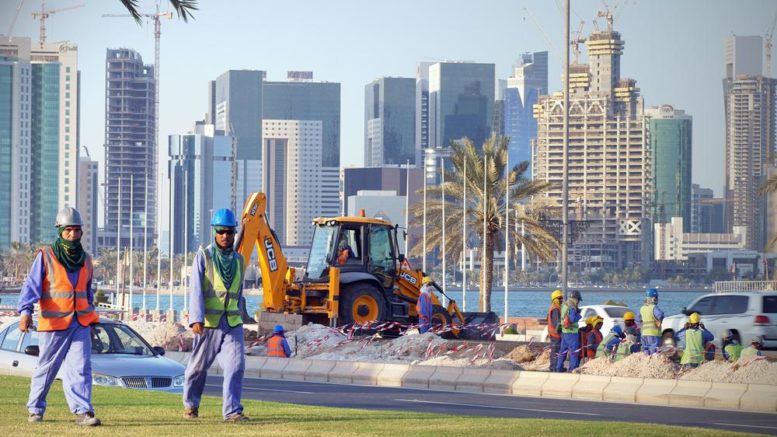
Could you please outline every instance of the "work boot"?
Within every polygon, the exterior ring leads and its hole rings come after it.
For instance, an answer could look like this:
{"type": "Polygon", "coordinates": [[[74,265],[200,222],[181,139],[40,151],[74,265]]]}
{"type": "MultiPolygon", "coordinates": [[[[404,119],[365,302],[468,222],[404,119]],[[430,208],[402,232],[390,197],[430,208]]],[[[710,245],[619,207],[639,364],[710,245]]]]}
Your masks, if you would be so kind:
{"type": "Polygon", "coordinates": [[[93,412],[87,412],[82,414],[76,414],[76,419],[75,424],[81,426],[97,426],[101,425],[101,421],[97,418],[95,416],[93,412]]]}
{"type": "Polygon", "coordinates": [[[241,413],[235,413],[224,418],[225,422],[241,422],[248,421],[251,419],[241,413]]]}
{"type": "Polygon", "coordinates": [[[187,419],[194,419],[198,418],[198,407],[186,407],[184,411],[183,417],[187,419]]]}
{"type": "Polygon", "coordinates": [[[43,421],[43,417],[41,414],[31,413],[30,413],[28,417],[28,422],[33,423],[39,423],[43,421]]]}

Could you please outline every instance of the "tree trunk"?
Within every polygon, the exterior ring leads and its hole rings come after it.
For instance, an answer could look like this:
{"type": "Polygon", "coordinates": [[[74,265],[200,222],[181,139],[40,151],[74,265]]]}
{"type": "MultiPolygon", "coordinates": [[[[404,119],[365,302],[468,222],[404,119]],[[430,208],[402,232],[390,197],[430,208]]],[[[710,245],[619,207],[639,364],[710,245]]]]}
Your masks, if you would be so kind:
{"type": "Polygon", "coordinates": [[[492,232],[488,232],[485,237],[486,239],[485,250],[483,254],[481,254],[481,277],[479,295],[479,312],[491,312],[491,296],[493,277],[493,266],[494,240],[492,232]]]}

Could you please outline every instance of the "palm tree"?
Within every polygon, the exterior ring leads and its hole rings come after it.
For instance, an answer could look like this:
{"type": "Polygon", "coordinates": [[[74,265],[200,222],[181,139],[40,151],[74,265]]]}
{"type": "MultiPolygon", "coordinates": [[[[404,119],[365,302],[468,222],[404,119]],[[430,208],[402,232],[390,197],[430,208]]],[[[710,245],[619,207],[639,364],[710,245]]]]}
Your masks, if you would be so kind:
{"type": "MultiPolygon", "coordinates": [[[[777,192],[777,173],[767,180],[761,188],[762,192],[767,193],[773,193],[777,192]]],[[[776,244],[777,244],[777,234],[775,234],[769,241],[766,246],[765,250],[767,250],[776,244]]]]}
{"type": "MultiPolygon", "coordinates": [[[[460,143],[451,142],[453,171],[445,171],[445,199],[441,199],[443,189],[442,185],[427,187],[427,223],[442,224],[427,227],[427,250],[442,247],[442,229],[460,229],[464,212],[463,204],[465,185],[467,192],[467,225],[479,239],[481,248],[485,237],[485,248],[481,256],[481,267],[479,311],[491,311],[491,289],[493,278],[493,256],[498,243],[504,245],[505,193],[509,188],[511,204],[541,193],[549,187],[548,183],[528,180],[524,176],[529,162],[522,162],[506,172],[508,138],[493,136],[483,143],[482,154],[467,137],[460,143]],[[467,181],[463,181],[465,161],[467,168],[467,181]],[[445,223],[442,216],[443,203],[446,210],[445,223]],[[483,235],[484,214],[486,225],[485,236],[483,235]],[[487,159],[487,168],[484,170],[484,155],[487,159]],[[486,191],[484,196],[484,171],[486,180],[486,191]]],[[[525,237],[511,228],[508,235],[511,247],[522,243],[529,254],[544,260],[554,259],[554,251],[558,246],[557,239],[534,218],[528,215],[523,217],[526,233],[525,237]]],[[[446,260],[455,261],[462,250],[461,232],[446,232],[446,260]]],[[[410,210],[416,220],[423,220],[423,204],[416,204],[410,210]]],[[[412,256],[423,256],[423,241],[417,241],[411,251],[412,256]]],[[[516,206],[512,204],[509,209],[513,211],[516,206]]]]}
{"type": "MultiPolygon", "coordinates": [[[[176,12],[179,18],[180,18],[187,23],[189,18],[193,18],[192,12],[198,9],[196,0],[168,0],[176,12]]],[[[142,19],[141,13],[138,10],[138,0],[120,0],[123,5],[136,21],[136,22],[140,23],[142,19]]]]}

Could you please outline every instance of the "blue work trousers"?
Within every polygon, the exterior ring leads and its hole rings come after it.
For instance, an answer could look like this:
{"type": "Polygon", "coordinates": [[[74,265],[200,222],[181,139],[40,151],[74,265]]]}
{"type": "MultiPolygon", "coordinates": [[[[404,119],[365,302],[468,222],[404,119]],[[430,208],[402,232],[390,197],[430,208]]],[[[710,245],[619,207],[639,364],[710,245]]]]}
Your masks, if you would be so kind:
{"type": "Polygon", "coordinates": [[[555,337],[549,336],[550,348],[550,356],[549,371],[554,372],[556,371],[556,367],[558,359],[559,352],[561,345],[561,337],[555,337]]]}
{"type": "Polygon", "coordinates": [[[218,355],[220,367],[223,371],[223,416],[226,417],[243,412],[243,407],[241,403],[242,385],[245,367],[243,326],[239,325],[233,328],[229,327],[225,317],[221,317],[218,328],[204,328],[202,335],[195,335],[192,353],[185,372],[185,383],[183,391],[183,402],[185,407],[190,408],[199,407],[207,376],[207,371],[218,355]]]}
{"type": "Polygon", "coordinates": [[[32,375],[30,392],[27,406],[29,413],[43,415],[46,408],[46,397],[51,385],[62,367],[61,378],[65,397],[70,411],[76,414],[81,414],[94,411],[91,403],[92,385],[91,348],[91,327],[82,327],[74,316],[71,325],[64,331],[38,332],[39,350],[38,364],[32,375]]]}
{"type": "Polygon", "coordinates": [[[430,318],[426,317],[419,317],[419,333],[423,334],[424,333],[428,332],[431,328],[431,322],[430,318]]]}
{"type": "Polygon", "coordinates": [[[569,358],[569,365],[567,371],[570,372],[578,367],[579,363],[580,349],[580,338],[578,333],[562,333],[561,345],[560,348],[556,368],[556,372],[561,372],[568,354],[569,358]]]}
{"type": "Polygon", "coordinates": [[[650,355],[655,354],[658,350],[660,337],[656,336],[641,336],[641,342],[643,351],[650,355]]]}

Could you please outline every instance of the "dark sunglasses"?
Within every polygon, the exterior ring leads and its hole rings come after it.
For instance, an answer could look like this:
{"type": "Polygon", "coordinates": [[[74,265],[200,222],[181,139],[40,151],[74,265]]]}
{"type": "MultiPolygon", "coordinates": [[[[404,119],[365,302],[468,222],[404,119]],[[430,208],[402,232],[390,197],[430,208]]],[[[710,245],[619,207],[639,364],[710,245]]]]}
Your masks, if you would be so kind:
{"type": "Polygon", "coordinates": [[[234,230],[230,229],[218,229],[220,230],[216,230],[216,233],[220,235],[225,235],[223,234],[232,235],[236,232],[234,230]]]}

